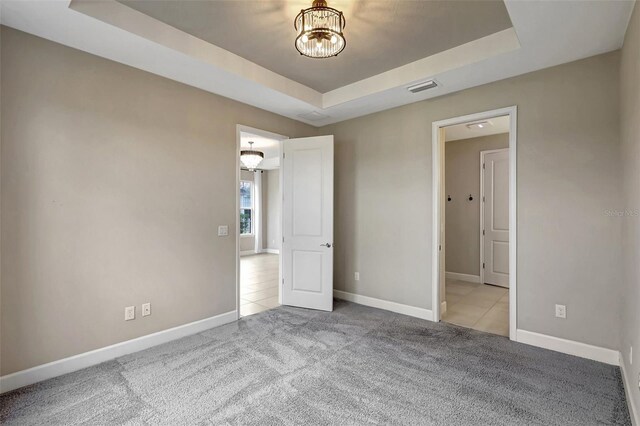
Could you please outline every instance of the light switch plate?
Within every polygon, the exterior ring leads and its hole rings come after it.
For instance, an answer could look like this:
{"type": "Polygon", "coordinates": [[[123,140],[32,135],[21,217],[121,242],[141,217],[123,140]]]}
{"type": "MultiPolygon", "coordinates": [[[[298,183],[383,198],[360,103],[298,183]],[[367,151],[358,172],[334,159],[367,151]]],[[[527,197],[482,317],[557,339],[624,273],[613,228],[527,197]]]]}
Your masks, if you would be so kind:
{"type": "Polygon", "coordinates": [[[355,272],[354,277],[355,281],[359,281],[360,280],[360,276],[359,272],[355,272]]]}
{"type": "Polygon", "coordinates": [[[566,305],[562,305],[556,304],[555,307],[555,315],[557,318],[561,318],[565,319],[566,317],[566,305]]]}
{"type": "Polygon", "coordinates": [[[218,226],[218,236],[227,236],[229,235],[228,230],[228,226],[226,225],[222,225],[218,226]]]}

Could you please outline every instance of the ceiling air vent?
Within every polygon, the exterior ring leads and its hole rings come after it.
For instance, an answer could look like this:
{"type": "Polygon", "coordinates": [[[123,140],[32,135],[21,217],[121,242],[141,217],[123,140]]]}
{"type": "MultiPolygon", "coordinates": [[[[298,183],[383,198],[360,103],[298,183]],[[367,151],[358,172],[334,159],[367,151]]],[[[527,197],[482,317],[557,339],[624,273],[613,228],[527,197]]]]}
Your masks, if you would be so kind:
{"type": "Polygon", "coordinates": [[[412,93],[417,93],[434,88],[438,87],[438,83],[434,80],[427,80],[429,81],[422,82],[412,86],[411,86],[406,89],[412,93]]]}

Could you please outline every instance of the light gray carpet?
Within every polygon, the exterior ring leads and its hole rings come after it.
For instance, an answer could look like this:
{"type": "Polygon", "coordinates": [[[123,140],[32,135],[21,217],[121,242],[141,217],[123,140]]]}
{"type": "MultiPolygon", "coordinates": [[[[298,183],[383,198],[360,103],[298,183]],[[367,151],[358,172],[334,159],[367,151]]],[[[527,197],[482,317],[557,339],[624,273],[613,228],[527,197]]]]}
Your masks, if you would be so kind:
{"type": "Polygon", "coordinates": [[[0,423],[21,425],[69,424],[172,424],[385,424],[514,425],[519,424],[560,425],[630,424],[619,368],[512,342],[505,338],[445,324],[437,324],[359,305],[336,301],[334,313],[282,307],[246,318],[240,321],[0,396],[0,423]]]}

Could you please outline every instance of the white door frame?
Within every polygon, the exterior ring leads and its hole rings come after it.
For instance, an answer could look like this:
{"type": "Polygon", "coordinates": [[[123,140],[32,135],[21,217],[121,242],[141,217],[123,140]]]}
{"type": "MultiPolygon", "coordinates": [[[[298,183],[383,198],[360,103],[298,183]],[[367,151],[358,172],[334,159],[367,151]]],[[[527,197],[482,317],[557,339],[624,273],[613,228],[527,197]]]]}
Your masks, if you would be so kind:
{"type": "MultiPolygon", "coordinates": [[[[481,201],[480,216],[480,283],[484,283],[484,270],[483,266],[484,260],[484,240],[485,236],[483,232],[484,224],[484,201],[481,201]]],[[[480,151],[480,200],[484,200],[485,195],[484,180],[484,173],[483,167],[485,155],[493,153],[501,152],[509,149],[510,148],[504,148],[500,149],[497,149],[480,151]]]]}
{"type": "Polygon", "coordinates": [[[444,141],[439,138],[440,128],[481,120],[485,120],[502,116],[510,116],[509,143],[509,282],[509,336],[511,340],[516,340],[517,312],[517,288],[516,284],[517,250],[517,240],[516,236],[517,214],[516,166],[517,152],[516,146],[517,138],[517,105],[438,121],[432,122],[432,284],[432,309],[434,321],[440,321],[440,280],[439,276],[440,256],[440,207],[443,202],[444,191],[442,187],[444,183],[440,177],[441,163],[441,155],[444,149],[444,141]]]}
{"type": "MultiPolygon", "coordinates": [[[[280,159],[282,156],[282,141],[290,137],[244,125],[236,124],[236,168],[235,191],[236,196],[235,223],[235,240],[236,262],[236,318],[240,318],[240,251],[240,237],[239,233],[240,225],[239,215],[240,205],[240,201],[239,190],[241,178],[241,169],[242,165],[240,160],[241,142],[241,132],[249,133],[280,141],[279,152],[280,159]]],[[[281,261],[282,257],[280,255],[279,260],[279,277],[278,282],[282,282],[282,265],[281,261]]],[[[281,302],[281,287],[279,284],[278,291],[279,302],[281,302]]],[[[282,188],[282,173],[280,173],[280,188],[282,188]]],[[[280,211],[282,211],[282,197],[281,202],[280,211]]]]}

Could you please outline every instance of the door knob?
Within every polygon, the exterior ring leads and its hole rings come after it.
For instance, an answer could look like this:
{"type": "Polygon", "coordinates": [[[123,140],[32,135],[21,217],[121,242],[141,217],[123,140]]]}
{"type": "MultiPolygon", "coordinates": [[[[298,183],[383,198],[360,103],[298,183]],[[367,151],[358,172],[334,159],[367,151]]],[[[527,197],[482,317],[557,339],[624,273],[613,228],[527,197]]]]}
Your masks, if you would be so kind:
{"type": "Polygon", "coordinates": [[[333,246],[329,243],[323,243],[325,244],[321,244],[321,246],[324,246],[328,248],[330,248],[333,246]]]}

